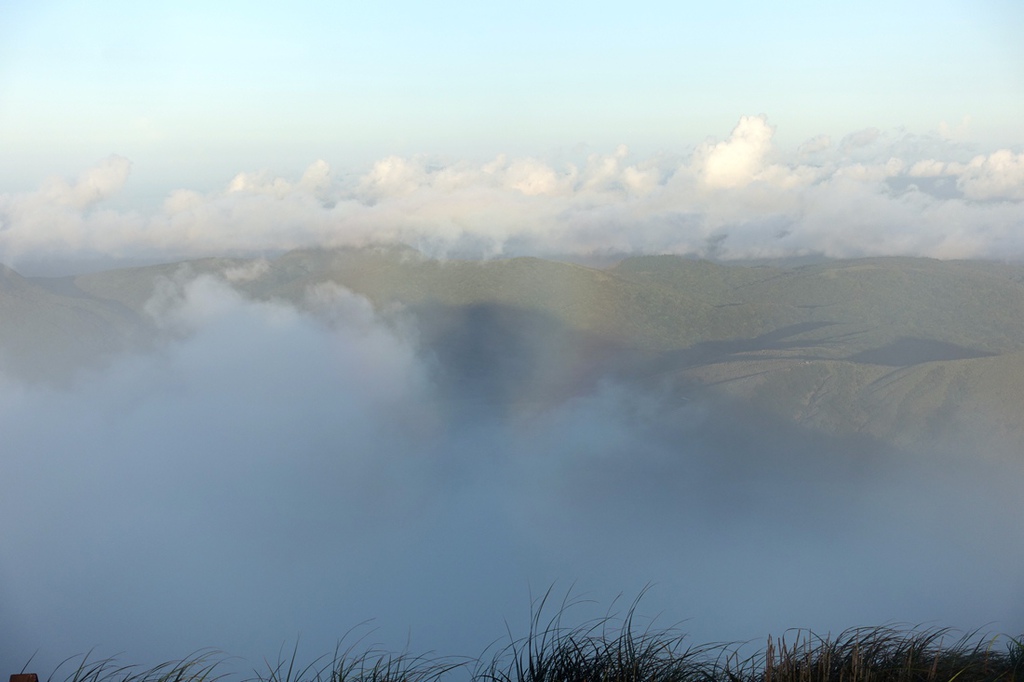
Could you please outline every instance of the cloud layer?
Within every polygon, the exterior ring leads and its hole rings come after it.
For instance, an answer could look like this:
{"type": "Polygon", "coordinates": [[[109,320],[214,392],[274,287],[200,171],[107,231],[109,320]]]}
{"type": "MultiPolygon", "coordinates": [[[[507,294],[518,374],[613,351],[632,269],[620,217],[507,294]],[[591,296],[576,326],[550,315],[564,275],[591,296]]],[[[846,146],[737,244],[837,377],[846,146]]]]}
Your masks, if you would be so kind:
{"type": "Polygon", "coordinates": [[[437,255],[599,254],[645,252],[710,255],[723,258],[771,257],[812,254],[840,257],[872,255],[919,255],[943,258],[1016,258],[1024,255],[1024,152],[1002,149],[978,155],[941,136],[914,136],[871,129],[855,132],[836,142],[819,135],[790,152],[773,146],[774,129],[763,115],[742,117],[727,139],[706,141],[685,155],[635,159],[625,146],[577,162],[555,164],[543,159],[500,156],[484,163],[396,157],[382,159],[356,178],[335,179],[326,161],[315,161],[297,181],[262,172],[241,172],[218,191],[173,190],[158,209],[150,213],[104,208],[102,201],[123,189],[131,164],[113,156],[72,182],[56,178],[34,192],[0,195],[0,260],[13,265],[46,259],[103,256],[156,258],[283,250],[303,246],[403,242],[437,255]]]}
{"type": "MultiPolygon", "coordinates": [[[[530,596],[554,584],[596,599],[599,614],[619,592],[633,597],[648,583],[655,584],[644,613],[667,625],[679,622],[698,640],[761,638],[794,626],[825,631],[898,620],[971,628],[989,624],[1015,633],[1024,626],[1019,568],[1024,559],[1019,523],[1019,465],[878,451],[869,443],[814,438],[735,406],[668,401],[658,391],[605,379],[569,395],[550,395],[544,412],[506,410],[499,400],[522,381],[516,367],[485,356],[468,370],[434,345],[412,319],[381,317],[366,301],[332,285],[310,289],[305,313],[287,305],[246,300],[219,278],[169,279],[147,307],[166,339],[148,356],[127,355],[61,389],[0,382],[0,429],[3,434],[0,565],[0,667],[16,671],[39,648],[34,667],[42,671],[75,653],[118,654],[128,663],[154,663],[208,646],[246,657],[245,671],[301,637],[303,653],[327,654],[346,631],[371,617],[379,629],[370,639],[388,648],[472,656],[507,632],[524,633],[530,596]]],[[[535,363],[564,352],[557,335],[530,346],[535,363]]]]}

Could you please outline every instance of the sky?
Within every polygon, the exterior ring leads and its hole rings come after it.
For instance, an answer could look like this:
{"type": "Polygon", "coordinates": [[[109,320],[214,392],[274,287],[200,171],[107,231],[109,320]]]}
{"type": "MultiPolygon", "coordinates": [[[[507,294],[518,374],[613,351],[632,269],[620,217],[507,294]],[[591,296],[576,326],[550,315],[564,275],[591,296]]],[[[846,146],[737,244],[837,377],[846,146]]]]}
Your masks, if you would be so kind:
{"type": "MultiPolygon", "coordinates": [[[[297,247],[404,243],[438,257],[571,256],[671,253],[724,259],[909,255],[942,258],[1024,259],[1024,4],[1007,0],[830,3],[376,2],[0,2],[0,262],[27,275],[60,275],[114,265],[219,255],[272,255],[297,247]]],[[[552,585],[593,598],[600,613],[620,594],[630,599],[651,584],[649,611],[707,641],[758,638],[796,626],[826,631],[898,621],[965,628],[1021,629],[1018,466],[881,455],[864,470],[846,469],[861,444],[815,441],[749,414],[663,402],[657,394],[608,381],[533,418],[449,411],[417,339],[344,290],[318,292],[327,313],[243,299],[224,281],[174,281],[149,312],[166,335],[156,354],[123,356],[59,389],[0,378],[0,408],[5,492],[0,498],[2,524],[0,597],[0,665],[14,672],[37,647],[39,669],[86,650],[148,664],[211,646],[257,662],[300,638],[311,657],[330,652],[337,638],[370,618],[384,646],[467,656],[527,622],[530,598],[552,585]]]]}
{"type": "Polygon", "coordinates": [[[1024,18],[1019,2],[988,0],[884,3],[487,3],[380,3],[358,8],[336,3],[1,3],[0,13],[0,262],[32,269],[44,261],[96,258],[174,258],[208,253],[398,240],[442,254],[502,255],[603,250],[700,253],[706,241],[730,235],[717,257],[754,257],[809,252],[846,256],[900,253],[938,257],[1019,257],[1024,175],[1024,48],[1016,38],[1024,18]],[[274,226],[261,226],[251,213],[253,192],[269,192],[278,200],[254,212],[274,215],[274,226]]]}

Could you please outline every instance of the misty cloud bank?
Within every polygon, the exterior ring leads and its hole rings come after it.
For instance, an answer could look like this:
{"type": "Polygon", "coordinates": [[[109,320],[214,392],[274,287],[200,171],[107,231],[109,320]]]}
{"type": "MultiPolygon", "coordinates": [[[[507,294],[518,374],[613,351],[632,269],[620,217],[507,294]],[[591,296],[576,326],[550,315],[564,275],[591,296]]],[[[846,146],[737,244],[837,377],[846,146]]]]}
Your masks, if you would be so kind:
{"type": "MultiPolygon", "coordinates": [[[[412,315],[374,311],[366,301],[332,285],[309,290],[304,308],[244,299],[225,281],[203,277],[169,280],[147,307],[165,337],[152,354],[121,356],[106,368],[82,374],[66,389],[0,382],[0,430],[3,434],[0,565],[0,668],[15,671],[39,648],[33,669],[44,670],[75,653],[120,654],[126,662],[153,663],[213,646],[258,665],[301,637],[301,653],[326,654],[349,629],[370,618],[378,629],[369,640],[389,648],[472,656],[507,633],[524,634],[530,598],[554,583],[596,600],[599,613],[620,593],[629,598],[654,583],[642,613],[690,632],[699,641],[759,638],[795,626],[835,632],[850,626],[904,621],[1017,633],[1024,629],[1018,464],[958,453],[884,451],[869,441],[812,436],[729,404],[698,404],[608,376],[534,409],[507,396],[528,395],[514,367],[486,353],[469,367],[434,344],[412,315]]],[[[248,189],[233,207],[307,208],[329,214],[302,182],[271,198],[248,189]]],[[[110,183],[94,178],[95,192],[64,187],[69,203],[100,194],[110,183]]],[[[717,167],[717,181],[739,182],[729,164],[717,167]]],[[[227,194],[199,201],[205,208],[230,203],[227,194]]],[[[565,349],[533,348],[536,360],[565,349]]]]}
{"type": "Polygon", "coordinates": [[[942,258],[1017,258],[1024,254],[1024,152],[1005,149],[977,153],[954,141],[951,129],[929,137],[867,129],[836,140],[820,135],[789,151],[773,146],[774,128],[762,117],[743,117],[726,140],[708,140],[687,154],[635,159],[624,145],[609,154],[596,153],[577,163],[500,156],[485,163],[401,157],[384,158],[358,177],[335,178],[325,160],[313,163],[297,181],[262,172],[241,172],[218,191],[175,190],[151,213],[105,207],[104,201],[126,190],[132,163],[114,155],[72,182],[57,177],[32,193],[0,194],[0,261],[10,265],[49,259],[101,256],[152,258],[277,251],[299,247],[407,243],[431,255],[595,255],[638,252],[692,254],[722,258],[749,258],[820,254],[832,257],[919,255],[942,258]]]}

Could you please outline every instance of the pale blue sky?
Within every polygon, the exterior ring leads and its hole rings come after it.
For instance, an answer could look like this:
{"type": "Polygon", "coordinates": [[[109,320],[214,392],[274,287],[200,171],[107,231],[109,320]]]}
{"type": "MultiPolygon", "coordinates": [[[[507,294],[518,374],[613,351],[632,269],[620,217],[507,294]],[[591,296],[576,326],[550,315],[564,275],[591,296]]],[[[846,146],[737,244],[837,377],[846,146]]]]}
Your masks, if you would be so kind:
{"type": "Polygon", "coordinates": [[[907,2],[670,3],[632,2],[413,3],[255,2],[0,2],[0,191],[26,190],[51,173],[71,175],[114,152],[133,160],[133,185],[201,188],[222,183],[238,171],[265,168],[293,174],[320,157],[337,169],[359,170],[390,154],[438,154],[469,158],[509,154],[543,154],[582,146],[607,153],[621,142],[642,153],[682,151],[708,137],[725,138],[741,115],[764,113],[777,129],[776,144],[794,146],[818,133],[839,137],[869,127],[925,133],[971,116],[967,136],[981,151],[1024,143],[1024,12],[1020,3],[998,0],[907,2]]]}

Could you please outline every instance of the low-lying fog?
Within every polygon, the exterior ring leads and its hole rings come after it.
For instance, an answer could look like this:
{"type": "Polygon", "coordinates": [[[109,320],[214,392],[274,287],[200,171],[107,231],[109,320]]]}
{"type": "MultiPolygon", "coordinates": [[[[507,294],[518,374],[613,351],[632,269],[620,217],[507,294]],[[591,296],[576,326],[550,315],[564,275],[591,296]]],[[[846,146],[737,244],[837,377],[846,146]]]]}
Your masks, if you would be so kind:
{"type": "MultiPolygon", "coordinates": [[[[848,627],[906,622],[1016,634],[1024,630],[1024,541],[1019,466],[973,453],[895,452],[870,443],[814,437],[728,405],[702,404],[611,376],[568,396],[546,392],[543,374],[503,357],[501,340],[478,340],[469,356],[430,345],[410,317],[382,318],[367,302],[337,288],[310,292],[309,311],[244,299],[216,280],[199,278],[151,305],[169,339],[150,354],[122,357],[60,389],[5,380],[0,386],[0,432],[3,440],[0,563],[0,673],[15,673],[35,654],[29,670],[48,674],[65,657],[87,652],[145,665],[212,647],[245,658],[244,671],[289,652],[297,639],[302,660],[329,653],[348,630],[372,618],[368,642],[393,650],[476,656],[494,640],[525,634],[531,600],[550,587],[595,601],[574,611],[580,619],[605,611],[620,593],[626,603],[651,584],[639,613],[690,633],[694,642],[758,639],[796,627],[835,632],[848,627]]],[[[528,358],[531,367],[565,349],[536,348],[528,358]]]]}

